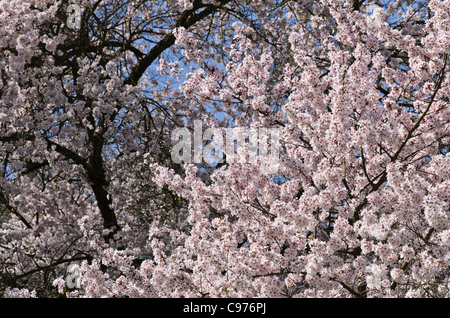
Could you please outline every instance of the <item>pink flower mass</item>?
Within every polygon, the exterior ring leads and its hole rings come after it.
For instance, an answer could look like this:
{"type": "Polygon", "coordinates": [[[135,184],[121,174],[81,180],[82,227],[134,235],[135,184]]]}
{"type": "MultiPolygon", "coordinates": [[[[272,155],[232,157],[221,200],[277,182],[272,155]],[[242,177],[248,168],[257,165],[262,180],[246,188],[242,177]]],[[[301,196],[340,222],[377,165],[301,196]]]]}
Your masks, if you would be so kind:
{"type": "Polygon", "coordinates": [[[450,293],[450,0],[379,0],[72,0],[0,0],[0,297],[51,297],[293,298],[448,298],[450,293]],[[196,120],[205,128],[275,129],[279,132],[279,156],[276,170],[269,170],[270,163],[258,164],[225,160],[219,164],[172,161],[172,131],[186,127],[197,139],[196,120]]]}

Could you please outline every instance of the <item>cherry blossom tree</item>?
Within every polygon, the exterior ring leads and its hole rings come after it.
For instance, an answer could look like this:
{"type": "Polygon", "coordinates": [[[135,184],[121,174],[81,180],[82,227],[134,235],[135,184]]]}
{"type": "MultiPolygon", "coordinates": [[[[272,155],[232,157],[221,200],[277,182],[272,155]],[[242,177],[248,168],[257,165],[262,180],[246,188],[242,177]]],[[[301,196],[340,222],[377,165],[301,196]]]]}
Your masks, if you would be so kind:
{"type": "Polygon", "coordinates": [[[448,157],[450,134],[450,85],[448,53],[450,49],[450,1],[372,0],[136,0],[0,0],[0,296],[14,297],[449,297],[450,284],[450,162],[448,157]],[[184,127],[193,132],[195,120],[201,120],[205,128],[279,129],[280,137],[279,166],[268,174],[267,165],[225,161],[218,165],[173,161],[171,132],[184,127]],[[77,286],[68,283],[71,265],[77,265],[77,286]]]}

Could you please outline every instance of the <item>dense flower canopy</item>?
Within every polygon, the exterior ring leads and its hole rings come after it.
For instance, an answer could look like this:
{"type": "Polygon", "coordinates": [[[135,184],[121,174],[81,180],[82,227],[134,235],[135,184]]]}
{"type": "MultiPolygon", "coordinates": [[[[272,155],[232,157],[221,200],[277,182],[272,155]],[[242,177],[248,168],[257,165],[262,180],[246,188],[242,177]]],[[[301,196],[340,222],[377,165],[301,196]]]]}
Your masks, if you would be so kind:
{"type": "Polygon", "coordinates": [[[450,136],[450,0],[156,0],[0,0],[0,297],[448,297],[450,293],[450,160],[448,155],[450,136]],[[272,170],[266,165],[225,160],[219,165],[173,161],[171,132],[184,126],[191,132],[199,119],[205,128],[278,129],[281,147],[277,169],[272,170]],[[69,266],[78,265],[79,285],[68,284],[69,266]]]}

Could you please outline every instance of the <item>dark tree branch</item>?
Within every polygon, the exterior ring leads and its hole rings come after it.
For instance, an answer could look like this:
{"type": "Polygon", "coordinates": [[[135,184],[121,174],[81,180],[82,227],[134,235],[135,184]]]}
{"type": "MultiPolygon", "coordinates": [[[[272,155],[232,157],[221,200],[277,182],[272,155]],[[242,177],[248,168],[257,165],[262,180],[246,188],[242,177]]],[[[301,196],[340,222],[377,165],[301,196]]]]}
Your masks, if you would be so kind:
{"type": "MultiPolygon", "coordinates": [[[[124,81],[124,85],[136,85],[149,66],[167,49],[175,43],[175,37],[173,33],[169,33],[152,48],[148,54],[140,60],[132,71],[129,77],[124,81]]],[[[207,17],[231,1],[229,0],[221,0],[221,6],[211,5],[206,5],[197,0],[193,2],[193,8],[182,13],[177,22],[175,27],[183,27],[187,29],[196,23],[207,17]],[[206,8],[202,11],[197,13],[194,12],[202,8],[206,8]]]]}

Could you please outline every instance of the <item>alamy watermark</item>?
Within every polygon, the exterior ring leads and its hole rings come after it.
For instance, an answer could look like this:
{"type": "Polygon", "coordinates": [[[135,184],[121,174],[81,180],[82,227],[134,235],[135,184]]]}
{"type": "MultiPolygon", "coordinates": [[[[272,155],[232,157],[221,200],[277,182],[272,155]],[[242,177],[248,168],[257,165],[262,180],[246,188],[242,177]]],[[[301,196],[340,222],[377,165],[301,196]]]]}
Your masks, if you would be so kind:
{"type": "Polygon", "coordinates": [[[194,122],[193,137],[191,132],[187,127],[177,128],[172,131],[171,138],[173,142],[178,142],[173,146],[171,154],[172,160],[176,163],[202,163],[203,161],[212,166],[225,162],[229,163],[247,163],[261,166],[264,173],[268,174],[277,173],[279,165],[280,141],[278,128],[251,128],[249,129],[241,127],[229,128],[207,128],[203,132],[202,123],[199,119],[194,122]]]}
{"type": "Polygon", "coordinates": [[[71,264],[67,269],[66,284],[68,288],[73,289],[80,289],[81,287],[81,274],[79,265],[75,264],[71,264]]]}
{"type": "Polygon", "coordinates": [[[67,27],[71,29],[80,29],[81,25],[81,17],[82,9],[79,5],[73,4],[71,4],[67,6],[66,12],[68,17],[66,23],[67,23],[67,27]]]}

